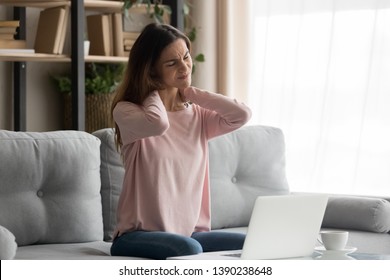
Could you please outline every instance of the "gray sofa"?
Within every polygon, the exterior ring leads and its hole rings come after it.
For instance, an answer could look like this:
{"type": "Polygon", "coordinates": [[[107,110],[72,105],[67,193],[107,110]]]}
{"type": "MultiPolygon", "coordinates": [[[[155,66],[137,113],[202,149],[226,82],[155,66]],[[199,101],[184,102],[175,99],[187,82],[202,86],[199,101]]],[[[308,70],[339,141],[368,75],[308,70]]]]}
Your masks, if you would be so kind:
{"type": "MultiPolygon", "coordinates": [[[[120,192],[124,172],[120,157],[115,148],[112,129],[104,129],[91,134],[78,131],[30,132],[16,132],[0,130],[0,259],[124,259],[120,257],[113,257],[109,255],[110,243],[115,225],[116,207],[120,192]]],[[[246,126],[234,132],[212,140],[209,144],[210,154],[212,229],[245,232],[248,223],[255,198],[260,195],[291,195],[285,172],[285,145],[282,131],[277,128],[262,126],[246,126]]],[[[390,205],[389,198],[382,198],[347,196],[330,196],[323,223],[323,228],[341,228],[350,231],[349,245],[357,247],[359,252],[390,254],[390,205]]]]}

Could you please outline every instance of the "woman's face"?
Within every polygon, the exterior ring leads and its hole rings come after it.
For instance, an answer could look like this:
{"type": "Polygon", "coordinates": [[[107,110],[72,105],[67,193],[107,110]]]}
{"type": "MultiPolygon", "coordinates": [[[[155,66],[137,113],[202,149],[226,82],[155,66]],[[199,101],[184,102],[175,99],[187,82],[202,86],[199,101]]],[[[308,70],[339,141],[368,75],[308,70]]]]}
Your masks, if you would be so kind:
{"type": "Polygon", "coordinates": [[[167,89],[176,88],[183,89],[191,85],[192,61],[189,51],[185,42],[183,39],[177,39],[163,50],[157,63],[157,71],[163,85],[167,89]]]}

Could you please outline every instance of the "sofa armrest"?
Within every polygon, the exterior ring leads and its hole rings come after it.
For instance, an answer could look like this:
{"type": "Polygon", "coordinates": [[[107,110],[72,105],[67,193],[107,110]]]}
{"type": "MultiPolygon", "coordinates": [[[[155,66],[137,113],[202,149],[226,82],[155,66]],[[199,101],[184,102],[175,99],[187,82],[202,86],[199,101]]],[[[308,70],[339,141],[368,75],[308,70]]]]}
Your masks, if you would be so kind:
{"type": "Polygon", "coordinates": [[[354,196],[331,195],[329,198],[322,225],[324,227],[350,229],[381,233],[385,233],[390,231],[390,202],[385,198],[364,197],[354,196]]]}
{"type": "Polygon", "coordinates": [[[13,259],[15,256],[17,248],[17,245],[15,241],[15,236],[6,228],[0,225],[0,260],[2,260],[13,259]]]}

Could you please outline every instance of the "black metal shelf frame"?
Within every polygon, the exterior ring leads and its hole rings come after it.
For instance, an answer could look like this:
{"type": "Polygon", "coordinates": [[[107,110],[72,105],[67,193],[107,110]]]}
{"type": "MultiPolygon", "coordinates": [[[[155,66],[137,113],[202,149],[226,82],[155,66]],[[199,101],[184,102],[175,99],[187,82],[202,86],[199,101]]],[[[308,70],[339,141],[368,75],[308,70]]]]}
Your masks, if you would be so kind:
{"type": "MultiPolygon", "coordinates": [[[[14,110],[14,131],[26,131],[26,111],[27,107],[26,100],[26,62],[20,61],[22,62],[13,62],[13,84],[14,102],[13,106],[14,110]]],[[[20,26],[17,34],[15,39],[26,40],[26,7],[14,7],[14,19],[20,21],[20,26]]]]}

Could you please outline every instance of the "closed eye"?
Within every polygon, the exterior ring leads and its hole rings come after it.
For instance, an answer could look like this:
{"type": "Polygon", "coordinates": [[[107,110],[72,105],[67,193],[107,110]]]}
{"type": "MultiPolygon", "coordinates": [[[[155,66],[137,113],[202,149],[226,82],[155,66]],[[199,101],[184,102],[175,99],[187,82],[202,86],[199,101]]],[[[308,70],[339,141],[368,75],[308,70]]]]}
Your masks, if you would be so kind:
{"type": "MultiPolygon", "coordinates": [[[[169,60],[165,62],[165,65],[169,67],[174,66],[176,63],[178,59],[171,59],[173,60],[169,60]]],[[[191,57],[189,52],[188,49],[183,58],[185,60],[187,60],[191,58],[191,57]]]]}
{"type": "Polygon", "coordinates": [[[185,53],[184,58],[185,60],[191,57],[189,52],[187,49],[186,55],[185,53]]]}
{"type": "Polygon", "coordinates": [[[175,62],[177,61],[173,60],[166,63],[166,65],[170,67],[171,66],[173,66],[177,63],[175,62]]]}

